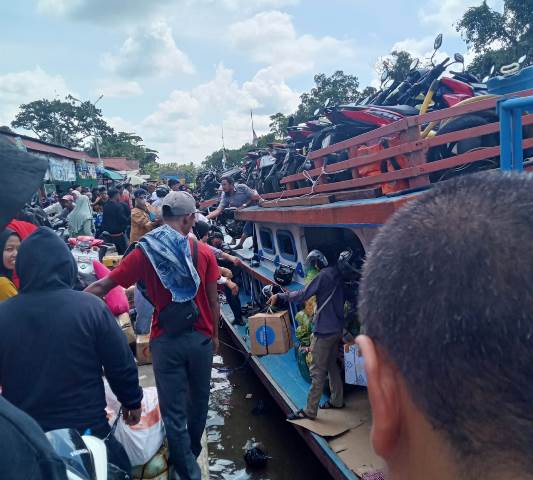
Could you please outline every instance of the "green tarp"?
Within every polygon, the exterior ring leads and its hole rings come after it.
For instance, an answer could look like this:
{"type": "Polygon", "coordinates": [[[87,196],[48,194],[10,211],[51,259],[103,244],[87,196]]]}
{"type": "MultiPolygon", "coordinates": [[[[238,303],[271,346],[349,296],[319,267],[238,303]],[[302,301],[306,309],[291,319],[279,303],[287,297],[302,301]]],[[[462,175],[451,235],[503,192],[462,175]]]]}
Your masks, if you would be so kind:
{"type": "Polygon", "coordinates": [[[103,169],[103,176],[104,176],[114,181],[121,181],[125,178],[120,173],[107,169],[103,169]]]}

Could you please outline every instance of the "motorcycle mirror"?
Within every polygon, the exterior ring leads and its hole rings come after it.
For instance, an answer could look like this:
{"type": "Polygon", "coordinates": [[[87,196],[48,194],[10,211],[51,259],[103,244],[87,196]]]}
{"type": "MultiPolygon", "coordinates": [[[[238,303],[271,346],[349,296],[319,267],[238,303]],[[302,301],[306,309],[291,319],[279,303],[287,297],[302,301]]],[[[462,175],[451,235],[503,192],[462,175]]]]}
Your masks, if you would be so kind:
{"type": "Polygon", "coordinates": [[[314,115],[315,117],[319,114],[320,110],[318,107],[313,113],[313,117],[314,115]]]}
{"type": "Polygon", "coordinates": [[[454,56],[454,60],[459,63],[464,64],[464,60],[465,62],[463,55],[462,55],[459,53],[455,53],[454,56]]]}
{"type": "Polygon", "coordinates": [[[443,34],[441,33],[439,33],[435,39],[434,44],[434,49],[435,51],[439,49],[441,47],[443,39],[443,34]]]}
{"type": "Polygon", "coordinates": [[[294,124],[294,115],[293,117],[292,115],[288,117],[288,122],[287,126],[290,127],[292,127],[294,124]]]}
{"type": "Polygon", "coordinates": [[[490,76],[494,74],[495,70],[495,65],[492,65],[490,69],[489,76],[490,74],[490,76]]]}
{"type": "Polygon", "coordinates": [[[419,60],[418,58],[414,58],[409,67],[409,70],[413,70],[417,68],[419,64],[419,60]]]}
{"type": "Polygon", "coordinates": [[[521,56],[518,60],[519,65],[520,64],[524,63],[524,60],[525,62],[527,56],[525,55],[521,56]]]}
{"type": "Polygon", "coordinates": [[[331,102],[331,99],[329,98],[327,98],[324,104],[324,108],[325,107],[327,108],[331,102]]]}
{"type": "Polygon", "coordinates": [[[484,77],[483,76],[482,83],[486,83],[489,79],[490,78],[488,75],[484,77]]]}
{"type": "Polygon", "coordinates": [[[384,69],[381,75],[380,81],[382,82],[380,83],[384,83],[387,79],[389,75],[389,73],[387,69],[384,69]]]}

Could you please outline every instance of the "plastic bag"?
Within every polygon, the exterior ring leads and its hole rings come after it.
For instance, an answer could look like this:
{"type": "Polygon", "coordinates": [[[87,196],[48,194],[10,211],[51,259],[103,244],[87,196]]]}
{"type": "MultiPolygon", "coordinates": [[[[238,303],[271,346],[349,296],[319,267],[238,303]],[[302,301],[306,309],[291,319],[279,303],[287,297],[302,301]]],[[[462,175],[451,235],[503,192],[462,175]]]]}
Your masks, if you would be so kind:
{"type": "MultiPolygon", "coordinates": [[[[109,291],[105,297],[104,300],[108,307],[115,316],[120,315],[129,311],[128,299],[124,287],[118,286],[109,291]]],[[[105,278],[111,272],[107,267],[97,260],[93,260],[93,267],[97,279],[105,278]]]]}
{"type": "MultiPolygon", "coordinates": [[[[157,452],[160,448],[164,439],[164,429],[159,407],[157,392],[155,387],[143,388],[143,394],[141,420],[137,425],[131,426],[126,425],[122,417],[118,421],[116,430],[114,436],[123,446],[133,466],[143,465],[149,461],[157,452]]],[[[108,419],[111,426],[114,422],[121,406],[106,381],[105,385],[108,419]]]]}

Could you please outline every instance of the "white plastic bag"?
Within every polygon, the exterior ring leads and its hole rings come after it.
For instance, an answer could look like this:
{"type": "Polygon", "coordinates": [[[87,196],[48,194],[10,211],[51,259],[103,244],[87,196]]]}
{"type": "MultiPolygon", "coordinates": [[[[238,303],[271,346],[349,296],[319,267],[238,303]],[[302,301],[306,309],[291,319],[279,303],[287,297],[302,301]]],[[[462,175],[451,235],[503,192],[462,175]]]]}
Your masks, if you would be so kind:
{"type": "MultiPolygon", "coordinates": [[[[121,415],[114,434],[116,439],[122,444],[130,460],[132,466],[144,465],[154,456],[161,446],[163,442],[165,433],[159,407],[157,392],[155,387],[143,388],[143,394],[141,420],[137,425],[131,426],[126,425],[121,415]]],[[[121,406],[106,381],[105,385],[108,419],[110,425],[113,425],[121,406]]]]}

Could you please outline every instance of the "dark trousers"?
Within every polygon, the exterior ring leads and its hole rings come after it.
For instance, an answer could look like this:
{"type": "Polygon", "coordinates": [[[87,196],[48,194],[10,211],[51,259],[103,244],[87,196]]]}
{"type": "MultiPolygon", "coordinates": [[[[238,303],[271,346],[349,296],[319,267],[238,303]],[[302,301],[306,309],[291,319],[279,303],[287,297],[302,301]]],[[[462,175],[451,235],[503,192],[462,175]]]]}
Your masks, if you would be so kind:
{"type": "Polygon", "coordinates": [[[124,233],[123,234],[115,236],[115,235],[111,236],[111,240],[112,242],[115,246],[119,255],[123,255],[125,252],[127,248],[128,244],[127,238],[124,233]]]}
{"type": "Polygon", "coordinates": [[[234,316],[234,321],[241,322],[242,320],[241,302],[238,294],[234,296],[232,293],[230,288],[224,285],[224,291],[227,302],[234,316]]]}
{"type": "Polygon", "coordinates": [[[169,446],[169,463],[174,466],[181,480],[201,480],[201,473],[196,459],[202,450],[201,441],[207,417],[213,350],[213,345],[211,339],[196,331],[190,331],[175,337],[163,335],[150,340],[154,372],[162,416],[169,446]]]}

